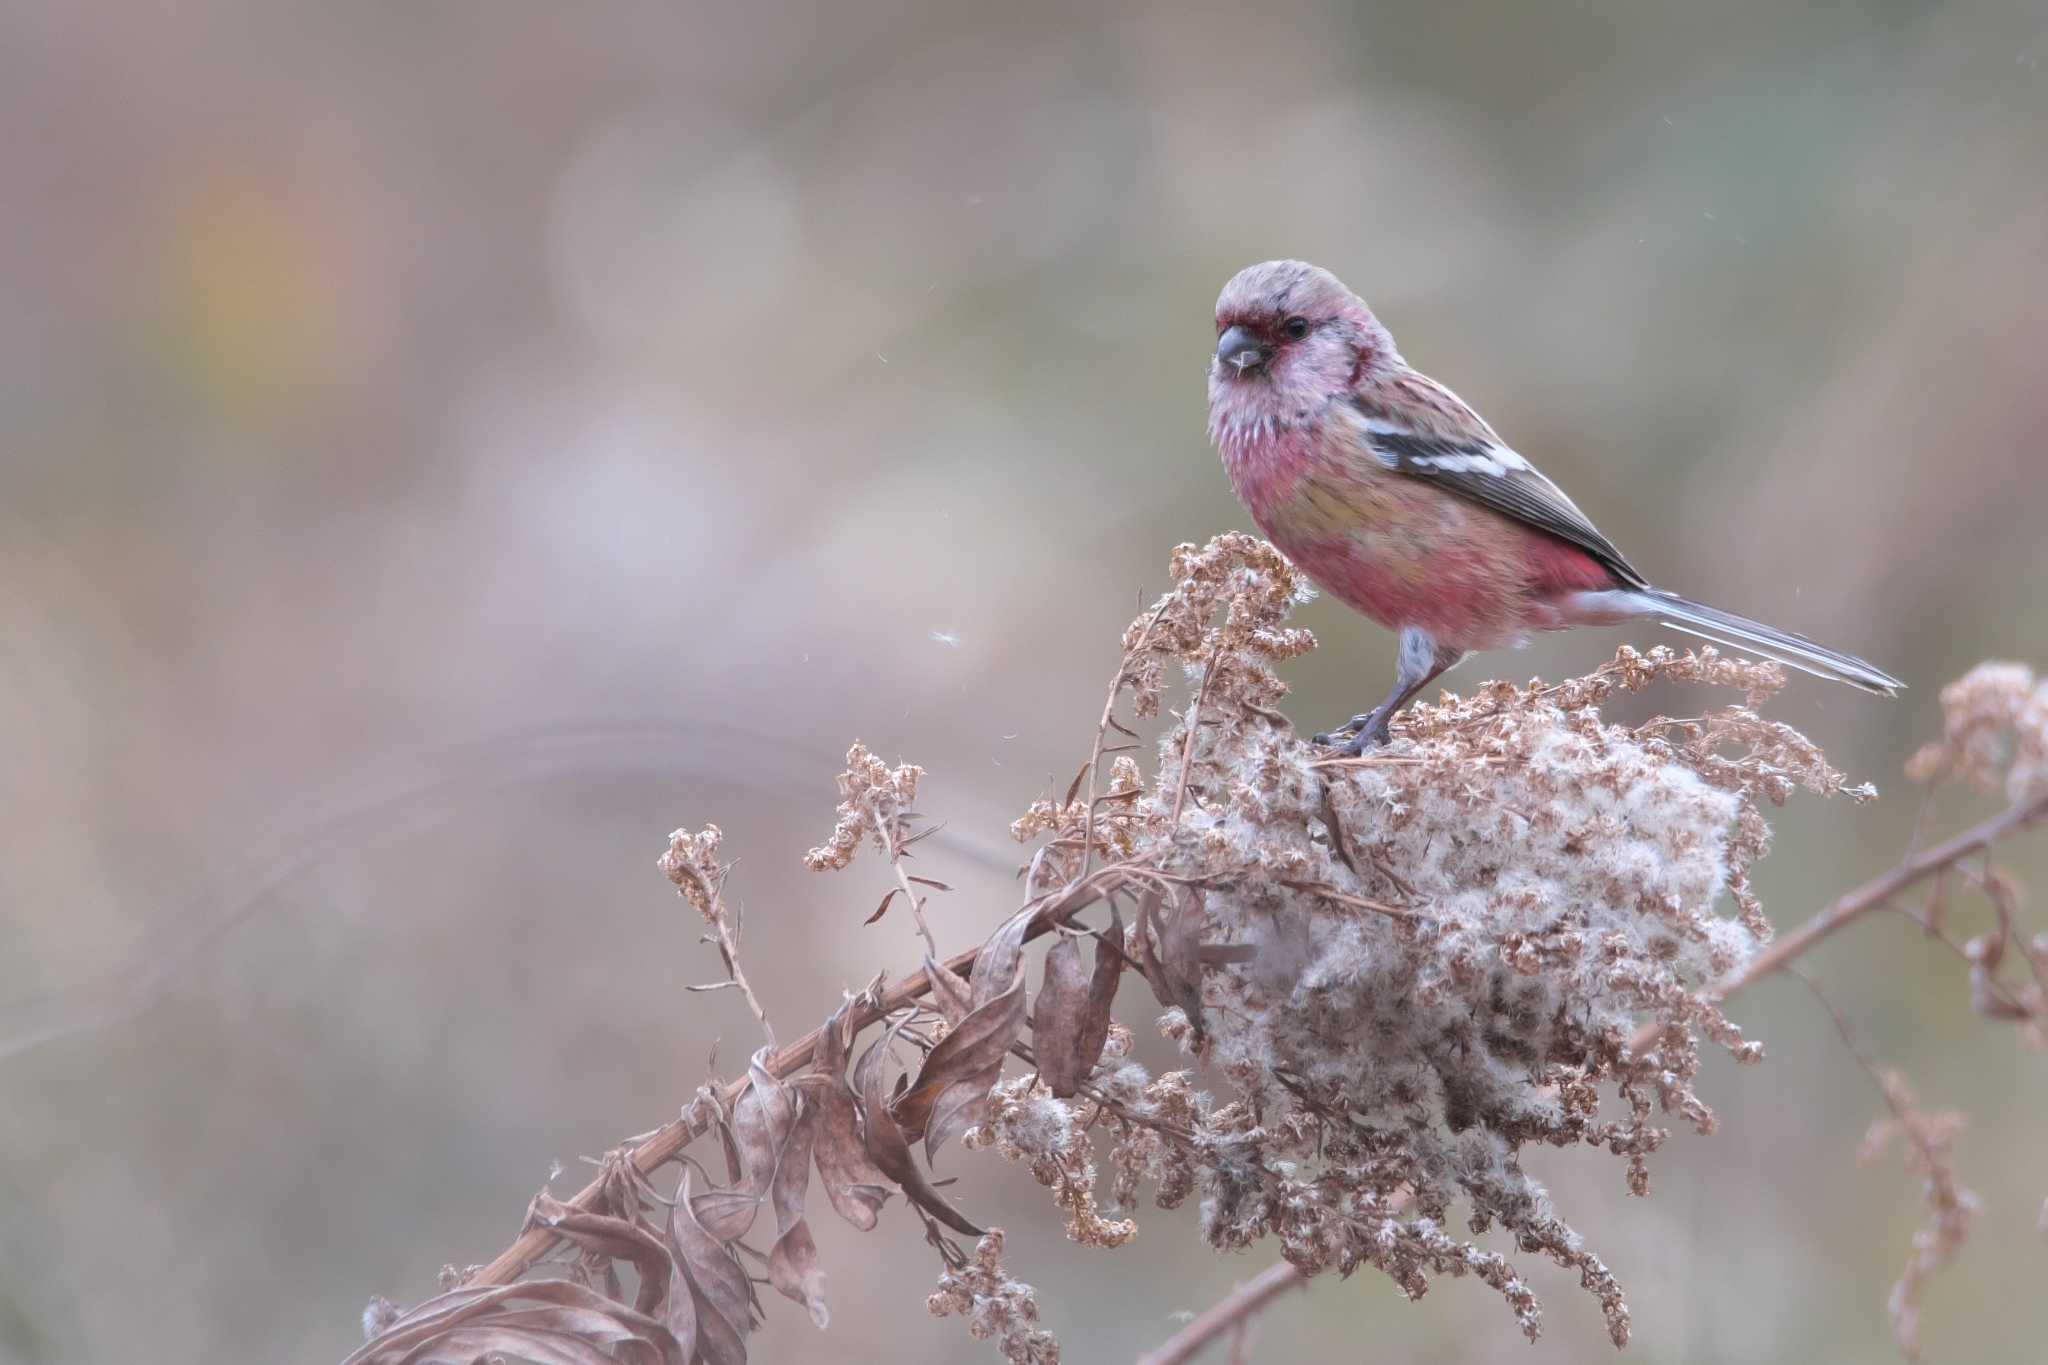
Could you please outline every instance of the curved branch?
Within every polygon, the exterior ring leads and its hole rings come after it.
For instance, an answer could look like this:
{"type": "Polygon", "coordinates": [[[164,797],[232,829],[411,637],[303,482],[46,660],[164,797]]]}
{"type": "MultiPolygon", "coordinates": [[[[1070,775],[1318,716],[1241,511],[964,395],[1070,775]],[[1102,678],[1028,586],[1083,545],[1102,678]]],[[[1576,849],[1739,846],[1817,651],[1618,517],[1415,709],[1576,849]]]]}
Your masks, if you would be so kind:
{"type": "Polygon", "coordinates": [[[1300,1273],[1290,1262],[1282,1261],[1270,1267],[1194,1318],[1172,1337],[1138,1361],[1136,1365],[1183,1365],[1213,1340],[1247,1320],[1288,1289],[1306,1285],[1300,1273]]]}
{"type": "MultiPolygon", "coordinates": [[[[1941,844],[1916,852],[1885,874],[1839,898],[1715,989],[1722,1000],[1792,961],[1821,940],[1914,885],[2011,834],[2048,818],[2048,792],[2018,804],[1941,844]]],[[[1171,1365],[1236,1319],[1254,1311],[1301,1277],[1284,1263],[1265,1272],[1202,1315],[1142,1364],[1171,1365]],[[1207,1327],[1197,1340],[1195,1328],[1207,1327]]],[[[1125,880],[1119,868],[1100,869],[1044,896],[1024,940],[1038,938],[1125,880]]],[[[466,1282],[478,1286],[504,1285],[516,1280],[560,1240],[552,1230],[536,1227],[524,1231],[515,1242],[466,1282]]],[[[709,1127],[709,1114],[671,1120],[639,1142],[630,1155],[635,1167],[648,1174],[673,1160],[709,1127]]],[[[931,987],[922,972],[909,975],[853,1016],[854,1033],[925,996],[931,987]]],[[[790,1078],[812,1062],[823,1029],[815,1029],[774,1053],[764,1068],[777,1080],[790,1078]]],[[[569,1209],[588,1210],[600,1200],[603,1182],[594,1180],[568,1202],[569,1209]]],[[[959,975],[970,973],[980,951],[977,946],[947,959],[946,967],[959,975]]],[[[719,1096],[728,1109],[750,1086],[744,1077],[728,1085],[719,1096]]],[[[1632,1042],[1638,1052],[1654,1045],[1659,1026],[1647,1025],[1632,1042]]]]}
{"type": "MultiPolygon", "coordinates": [[[[1121,868],[1106,868],[1044,896],[1022,938],[1026,942],[1042,936],[1123,882],[1121,868]]],[[[556,1244],[560,1237],[550,1228],[532,1227],[522,1232],[515,1242],[463,1283],[475,1286],[493,1286],[513,1283],[556,1244]]],[[[630,1153],[632,1164],[645,1175],[673,1160],[710,1126],[709,1113],[671,1120],[639,1142],[630,1153]]],[[[929,977],[916,971],[884,992],[877,1002],[854,1012],[848,1037],[927,995],[930,989],[929,977]]],[[[820,1026],[775,1052],[763,1066],[771,1077],[787,1081],[812,1062],[823,1032],[820,1026]]],[[[566,1203],[570,1210],[586,1211],[597,1205],[605,1187],[602,1178],[591,1182],[566,1203]]],[[[969,975],[981,950],[979,945],[948,958],[944,967],[959,975],[969,975]]],[[[726,1086],[718,1097],[727,1111],[750,1087],[750,1080],[744,1077],[726,1086]]]]}
{"type": "MultiPolygon", "coordinates": [[[[552,1229],[536,1226],[523,1231],[513,1244],[463,1283],[474,1286],[495,1286],[513,1283],[561,1239],[552,1229]]],[[[710,1126],[708,1116],[679,1118],[661,1126],[634,1147],[630,1159],[642,1174],[649,1174],[675,1158],[710,1126]]],[[[777,1080],[788,1080],[812,1062],[823,1029],[818,1027],[776,1053],[764,1065],[768,1073],[777,1080]]],[[[880,1006],[855,1013],[855,1032],[924,995],[930,987],[921,976],[911,976],[883,995],[880,1006]]],[[[605,1184],[599,1177],[566,1202],[567,1209],[586,1212],[598,1203],[605,1184]]],[[[743,1078],[726,1086],[719,1096],[721,1106],[728,1110],[751,1087],[751,1080],[743,1078]]],[[[949,959],[946,965],[956,971],[971,969],[978,947],[949,959]]]]}
{"type": "MultiPolygon", "coordinates": [[[[1714,1000],[1723,1001],[1758,980],[1779,971],[1826,938],[1870,911],[1884,907],[1902,892],[2012,835],[2048,818],[2048,791],[2044,791],[1937,845],[1911,853],[1888,872],[1842,895],[1792,932],[1774,942],[1712,989],[1714,1000]]],[[[1654,1045],[1663,1025],[1652,1022],[1638,1031],[1630,1046],[1639,1053],[1654,1045]]]]}

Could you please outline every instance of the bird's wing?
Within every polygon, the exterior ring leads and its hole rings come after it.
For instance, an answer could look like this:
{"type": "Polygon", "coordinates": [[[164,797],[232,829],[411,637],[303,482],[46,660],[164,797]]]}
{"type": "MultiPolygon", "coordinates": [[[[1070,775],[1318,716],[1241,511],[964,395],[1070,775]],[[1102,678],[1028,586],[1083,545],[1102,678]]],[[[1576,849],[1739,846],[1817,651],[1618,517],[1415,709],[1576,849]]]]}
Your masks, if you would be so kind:
{"type": "Polygon", "coordinates": [[[1455,396],[1433,384],[1425,422],[1407,420],[1384,406],[1357,403],[1367,445],[1377,460],[1391,470],[1426,481],[1583,550],[1629,588],[1648,587],[1647,581],[1560,488],[1499,438],[1455,396]],[[1425,424],[1436,431],[1417,430],[1425,424]]]}

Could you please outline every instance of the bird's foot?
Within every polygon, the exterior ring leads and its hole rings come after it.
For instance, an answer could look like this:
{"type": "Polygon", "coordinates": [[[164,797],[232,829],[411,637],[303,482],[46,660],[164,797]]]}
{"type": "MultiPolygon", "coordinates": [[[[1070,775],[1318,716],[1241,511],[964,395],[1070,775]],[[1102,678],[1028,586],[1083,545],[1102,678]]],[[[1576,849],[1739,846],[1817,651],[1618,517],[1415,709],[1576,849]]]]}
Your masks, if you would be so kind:
{"type": "Polygon", "coordinates": [[[1360,729],[1348,740],[1335,746],[1337,756],[1347,758],[1357,758],[1369,751],[1383,746],[1391,742],[1390,732],[1383,724],[1360,729]]]}
{"type": "Polygon", "coordinates": [[[1340,757],[1358,757],[1369,750],[1383,746],[1392,741],[1386,718],[1378,710],[1354,716],[1335,730],[1313,735],[1313,742],[1319,745],[1335,747],[1340,757]]]}
{"type": "Polygon", "coordinates": [[[1312,742],[1318,745],[1327,746],[1337,744],[1372,724],[1376,713],[1368,712],[1355,715],[1338,727],[1328,731],[1316,733],[1312,737],[1312,742]]]}

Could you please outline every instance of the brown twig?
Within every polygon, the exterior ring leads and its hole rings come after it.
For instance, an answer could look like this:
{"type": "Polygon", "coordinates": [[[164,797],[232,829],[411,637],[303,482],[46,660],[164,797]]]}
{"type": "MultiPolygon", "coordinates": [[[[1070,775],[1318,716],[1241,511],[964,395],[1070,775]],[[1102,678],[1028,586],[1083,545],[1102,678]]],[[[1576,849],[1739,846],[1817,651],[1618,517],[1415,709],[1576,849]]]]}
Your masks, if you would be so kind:
{"type": "Polygon", "coordinates": [[[722,955],[733,983],[741,992],[761,1026],[768,1045],[775,1046],[775,1035],[764,1006],[749,983],[740,964],[737,938],[728,915],[722,914],[713,921],[722,955]]]}
{"type": "MultiPolygon", "coordinates": [[[[2048,791],[2012,805],[1999,814],[1939,844],[1912,853],[1886,873],[1840,897],[1789,934],[1777,940],[1711,990],[1713,1000],[1723,1001],[1760,979],[1782,969],[1818,943],[1872,910],[1885,906],[1904,891],[2017,832],[2048,818],[2048,791]]],[[[1638,1054],[1654,1045],[1663,1026],[1654,1022],[1640,1028],[1631,1044],[1638,1054]]]]}
{"type": "MultiPolygon", "coordinates": [[[[1335,768],[1350,769],[1388,767],[1423,766],[1433,762],[1429,757],[1418,755],[1374,755],[1343,757],[1312,760],[1309,766],[1313,768],[1335,768]]],[[[1488,766],[1503,766],[1510,760],[1500,756],[1483,756],[1473,761],[1488,766]]]]}
{"type": "Polygon", "coordinates": [[[1127,680],[1132,662],[1146,646],[1153,630],[1163,618],[1172,602],[1172,594],[1163,596],[1134,644],[1126,650],[1106,696],[1087,766],[1087,800],[1083,820],[1083,852],[1081,875],[1086,876],[1092,866],[1094,843],[1093,836],[1097,781],[1108,730],[1112,723],[1115,704],[1127,680]]]}
{"type": "MultiPolygon", "coordinates": [[[[1099,898],[1123,886],[1134,869],[1110,865],[1038,897],[1034,905],[1035,916],[1023,934],[1025,943],[1045,935],[1099,898]]],[[[703,1106],[691,1106],[682,1115],[638,1139],[629,1158],[643,1176],[676,1159],[689,1144],[708,1130],[712,1119],[703,1106]]],[[[513,1244],[464,1283],[475,1286],[504,1285],[516,1280],[559,1241],[556,1232],[542,1226],[526,1229],[513,1244]]],[[[870,1025],[925,997],[931,989],[929,977],[921,971],[910,975],[853,1014],[846,1029],[848,1040],[870,1025]]],[[[772,1078],[786,1081],[812,1062],[823,1032],[820,1026],[775,1052],[763,1065],[772,1078]]],[[[571,1210],[590,1210],[602,1199],[603,1181],[589,1183],[566,1203],[571,1210]]],[[[969,976],[981,950],[979,945],[948,958],[943,966],[957,975],[969,976]]],[[[717,1093],[718,1107],[728,1112],[752,1083],[743,1077],[717,1093]]]]}
{"type": "Polygon", "coordinates": [[[1270,1267],[1194,1318],[1165,1342],[1139,1360],[1138,1365],[1183,1365],[1214,1340],[1247,1321],[1285,1291],[1305,1284],[1299,1272],[1291,1263],[1281,1261],[1270,1267]]]}
{"type": "Polygon", "coordinates": [[[1184,720],[1186,735],[1177,776],[1177,784],[1170,822],[1174,826],[1178,826],[1189,787],[1189,770],[1193,750],[1199,731],[1201,711],[1208,693],[1209,685],[1229,636],[1219,629],[1216,644],[1203,671],[1202,679],[1190,708],[1184,720]]]}
{"type": "MultiPolygon", "coordinates": [[[[1949,840],[1908,857],[1888,873],[1843,896],[1716,988],[1720,1000],[1786,965],[1822,939],[1919,882],[2014,833],[2048,817],[2048,793],[2019,804],[1949,840]]],[[[1193,1352],[1300,1280],[1298,1272],[1284,1262],[1266,1271],[1202,1314],[1140,1364],[1168,1365],[1189,1359],[1193,1352]]],[[[1108,866],[1045,895],[1024,937],[1029,942],[1127,880],[1135,870],[1108,866]]],[[[711,1126],[709,1108],[695,1108],[648,1134],[630,1153],[634,1168],[646,1175],[671,1161],[711,1126]]],[[[559,1242],[556,1232],[534,1226],[467,1281],[473,1286],[511,1284],[559,1242]]],[[[920,973],[907,977],[853,1016],[851,1028],[855,1033],[927,995],[930,982],[920,973]]],[[[763,1066],[770,1076],[785,1081],[810,1064],[823,1030],[815,1029],[774,1053],[763,1066]]],[[[600,1202],[603,1181],[593,1181],[567,1202],[571,1209],[588,1210],[600,1202]]],[[[980,950],[977,946],[951,957],[944,965],[957,974],[969,974],[980,950]]],[[[726,1086],[717,1098],[728,1111],[751,1084],[743,1078],[726,1086]]],[[[1635,1039],[1638,1052],[1655,1042],[1654,1025],[1635,1039]]]]}
{"type": "Polygon", "coordinates": [[[902,846],[897,839],[897,819],[893,811],[886,813],[878,809],[876,813],[876,828],[881,833],[890,863],[900,889],[906,897],[918,931],[925,941],[928,954],[936,960],[938,954],[936,942],[924,915],[924,899],[919,896],[903,864],[902,846]]]}
{"type": "Polygon", "coordinates": [[[1280,885],[1313,894],[1333,902],[1398,918],[1409,918],[1415,913],[1407,908],[1361,897],[1315,882],[1280,879],[1280,885]]]}
{"type": "Polygon", "coordinates": [[[1787,966],[1783,970],[1806,987],[1829,1018],[1841,1042],[1858,1066],[1885,1097],[1895,1116],[1902,1117],[1891,1095],[1886,1091],[1879,1069],[1866,1055],[1855,1039],[1846,1019],[1816,982],[1795,967],[1787,966]]]}
{"type": "Polygon", "coordinates": [[[705,917],[714,929],[721,956],[731,984],[739,989],[762,1028],[768,1045],[775,1046],[775,1034],[764,1007],[749,983],[740,964],[738,937],[734,927],[736,918],[722,898],[722,877],[716,883],[691,863],[678,861],[670,870],[671,879],[690,879],[699,889],[706,907],[705,917]]]}
{"type": "MultiPolygon", "coordinates": [[[[648,1134],[630,1153],[631,1164],[644,1176],[678,1157],[689,1144],[708,1130],[712,1118],[707,1106],[691,1106],[683,1115],[648,1134]]],[[[530,1227],[505,1250],[464,1283],[475,1287],[512,1284],[558,1243],[558,1233],[546,1227],[530,1227]]],[[[848,1037],[929,994],[930,980],[920,971],[882,993],[874,1004],[855,1010],[849,1025],[848,1037]]],[[[776,1080],[788,1080],[811,1063],[824,1030],[817,1028],[772,1054],[763,1067],[776,1080]]],[[[1024,933],[1025,942],[1041,936],[1087,903],[1070,888],[1047,900],[1024,933]]],[[[566,1203],[570,1210],[585,1211],[598,1206],[604,1191],[603,1179],[591,1182],[566,1203]]],[[[945,967],[958,975],[969,975],[981,949],[978,945],[946,960],[945,967]]],[[[744,1078],[728,1084],[718,1095],[719,1107],[728,1112],[752,1084],[744,1078]]]]}
{"type": "MultiPolygon", "coordinates": [[[[1908,906],[1895,904],[1886,908],[1890,911],[1918,926],[1929,940],[1942,946],[1966,966],[1975,968],[1981,965],[1967,945],[1959,942],[1938,924],[1908,906]]],[[[2026,1009],[2025,1003],[2015,997],[2007,985],[1995,978],[1984,981],[1984,986],[1990,998],[2018,1014],[2026,1009]]],[[[1945,873],[1936,873],[1937,879],[1945,873]]]]}
{"type": "Polygon", "coordinates": [[[2048,817],[2048,791],[2027,801],[2017,803],[1990,819],[1942,843],[1910,855],[1889,872],[1842,897],[1787,936],[1775,942],[1717,990],[1722,998],[1779,968],[1863,914],[1884,904],[1909,887],[2018,831],[2048,817]]]}

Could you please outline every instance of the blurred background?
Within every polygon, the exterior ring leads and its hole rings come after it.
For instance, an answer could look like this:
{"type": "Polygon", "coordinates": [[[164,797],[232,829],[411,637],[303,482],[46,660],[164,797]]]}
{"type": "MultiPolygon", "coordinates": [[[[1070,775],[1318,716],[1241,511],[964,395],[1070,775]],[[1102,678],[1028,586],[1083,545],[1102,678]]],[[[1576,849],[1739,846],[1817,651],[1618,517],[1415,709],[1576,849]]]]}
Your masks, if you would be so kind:
{"type": "MultiPolygon", "coordinates": [[[[1900,761],[1938,726],[1938,687],[1986,655],[2046,663],[2048,14],[2036,0],[1272,4],[236,5],[172,5],[10,4],[0,18],[0,783],[0,1361],[337,1360],[367,1297],[430,1295],[438,1266],[489,1260],[549,1172],[669,1118],[715,1060],[730,1075],[758,1040],[735,998],[683,992],[718,967],[654,862],[675,825],[722,824],[757,984],[790,1033],[917,948],[901,914],[862,929],[887,880],[872,855],[829,877],[802,872],[850,739],[924,764],[941,943],[978,941],[1015,897],[1007,821],[1083,759],[1122,628],[1177,543],[1247,524],[1202,433],[1213,296],[1239,266],[1284,254],[1328,264],[1369,298],[1416,364],[1450,382],[1562,482],[1655,580],[1869,655],[1913,686],[1891,705],[1802,680],[1775,705],[1888,800],[1791,807],[1761,885],[1781,925],[1891,863],[1914,822],[1900,761]]],[[[1884,1299],[1919,1217],[1913,1179],[1852,1155],[1880,1100],[1798,983],[1778,979],[1736,1010],[1771,1059],[1707,1078],[1724,1131],[1667,1147],[1649,1201],[1624,1198],[1621,1164],[1597,1152],[1535,1153],[1532,1164],[1631,1292],[1638,1361],[1888,1359],[1884,1299]]],[[[1929,1293],[1926,1341],[1938,1361],[2039,1360],[2048,1077],[2012,1034],[1973,1016],[1959,963],[1882,916],[1810,959],[1869,1053],[1907,1068],[1928,1106],[1968,1111],[1961,1170],[1986,1204],[1975,1238],[1929,1293]]],[[[1123,1252],[1071,1247],[1044,1193],[992,1155],[951,1152],[972,1212],[1011,1229],[1011,1261],[1078,1362],[1127,1360],[1265,1261],[1210,1256],[1182,1214],[1151,1214],[1123,1252]]],[[[1411,1306],[1371,1272],[1281,1303],[1260,1322],[1255,1359],[1584,1361],[1609,1355],[1596,1310],[1566,1277],[1532,1263],[1548,1334],[1531,1350],[1488,1290],[1450,1281],[1411,1306]]],[[[899,1200],[870,1238],[818,1219],[835,1315],[827,1334],[775,1299],[758,1361],[997,1359],[922,1307],[932,1260],[899,1200]]],[[[1380,694],[1392,640],[1326,600],[1305,611],[1324,648],[1289,669],[1304,729],[1380,694]]],[[[1470,664],[1457,681],[1581,672],[1634,635],[1560,637],[1470,664]]],[[[2040,844],[2012,865],[2048,879],[2040,844]]]]}

